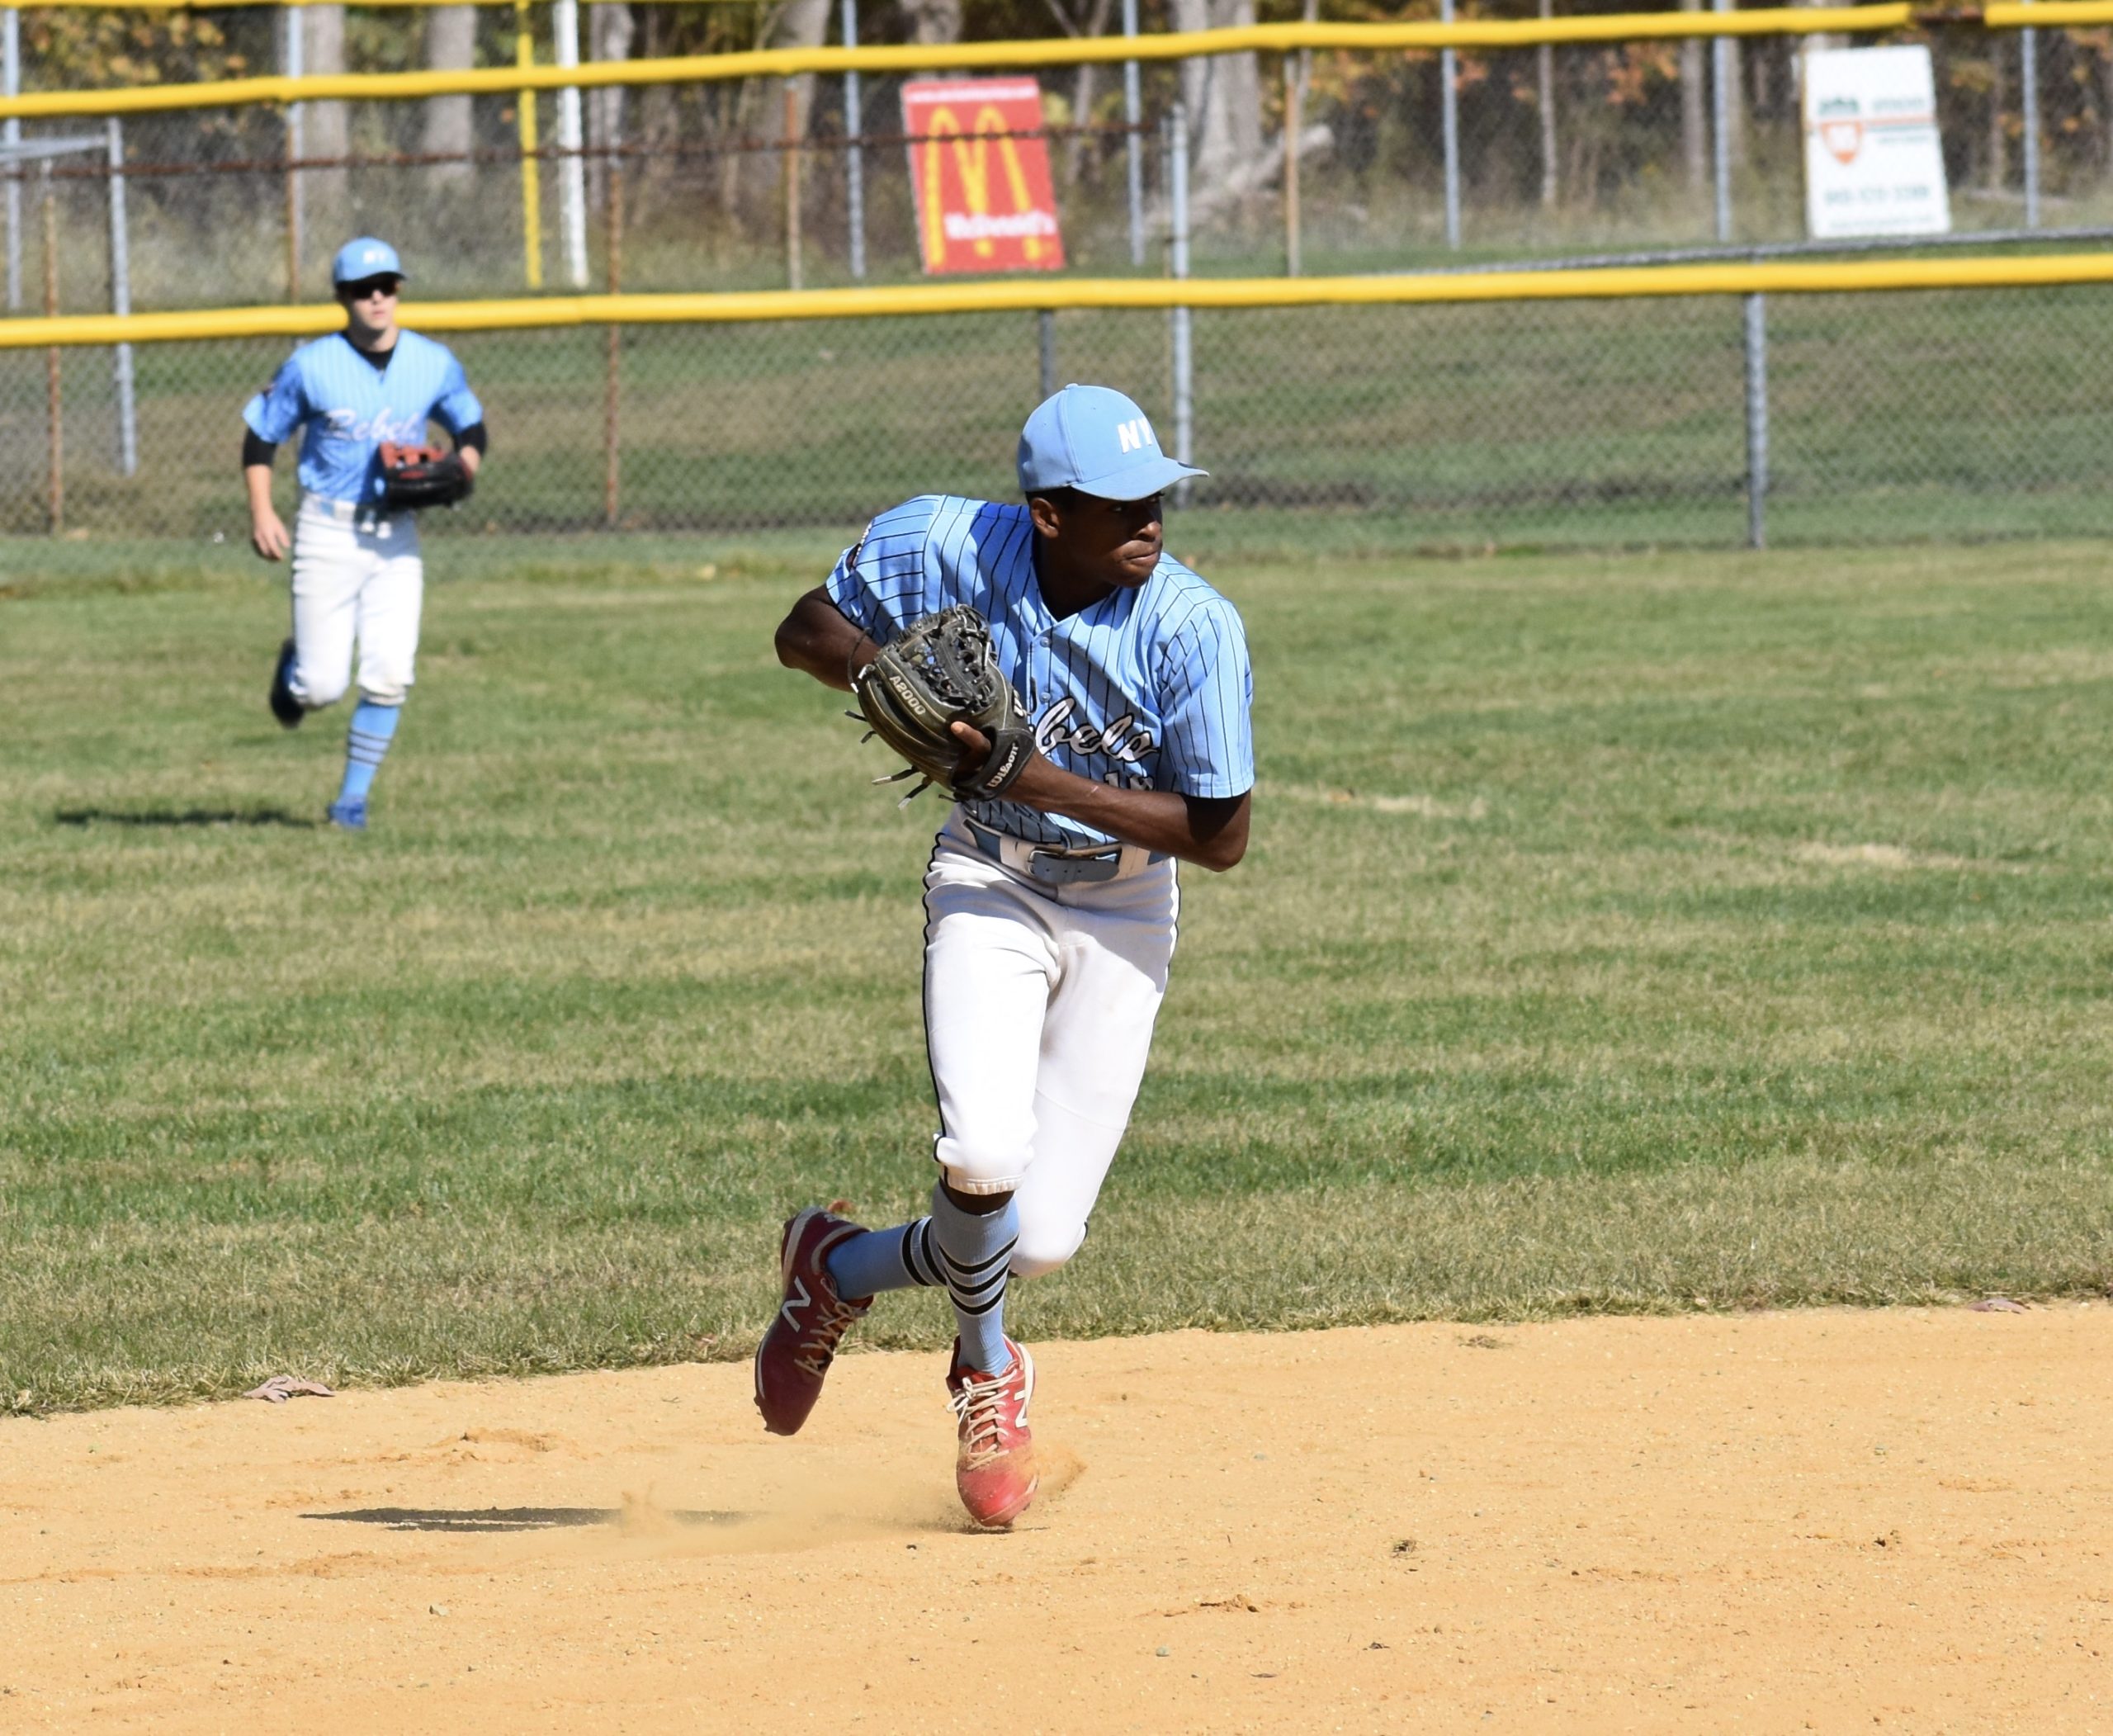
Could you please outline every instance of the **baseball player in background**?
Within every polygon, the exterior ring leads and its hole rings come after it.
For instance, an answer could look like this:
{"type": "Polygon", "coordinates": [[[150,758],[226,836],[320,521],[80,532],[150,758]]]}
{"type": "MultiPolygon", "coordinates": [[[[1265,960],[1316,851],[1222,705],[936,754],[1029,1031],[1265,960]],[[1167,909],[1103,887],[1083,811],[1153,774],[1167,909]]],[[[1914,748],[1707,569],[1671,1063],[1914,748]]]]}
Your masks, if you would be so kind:
{"type": "Polygon", "coordinates": [[[360,700],[351,718],[344,779],[327,817],[340,828],[366,828],[368,792],[394,736],[413,678],[423,599],[423,569],[416,515],[389,505],[380,454],[384,444],[422,444],[431,419],[451,433],[462,466],[473,479],[487,445],[483,412],[458,360],[445,346],[398,326],[399,293],[406,276],[393,247],[364,237],[341,248],[333,263],[335,291],[347,315],[344,330],[297,348],[268,387],[245,406],[242,461],[256,553],[274,562],[291,553],[292,636],[283,642],[268,697],[272,714],[290,730],[310,711],[333,704],[352,684],[357,642],[360,700]],[[291,536],[272,503],[272,467],[277,447],[299,430],[303,437],[297,466],[301,501],[291,536]]]}
{"type": "MultiPolygon", "coordinates": [[[[1000,662],[1033,721],[1036,754],[1000,797],[955,805],[940,829],[925,876],[924,1019],[940,1121],[930,1215],[878,1231],[815,1207],[791,1218],[781,1241],[783,1302],[755,1356],[756,1398],[768,1430],[790,1436],[806,1421],[840,1338],[882,1291],[928,1284],[948,1290],[959,1332],[946,1380],[957,1425],[957,1487],[974,1520],[1003,1526],[1027,1508],[1037,1483],[1028,1412],[1035,1381],[1033,1360],[1003,1330],[1008,1279],[1053,1271],[1076,1251],[1138,1090],[1175,939],[1177,859],[1221,872],[1238,863],[1247,845],[1252,789],[1251,678],[1243,628],[1233,606],[1163,549],[1162,493],[1196,471],[1162,454],[1142,411],[1106,387],[1071,386],[1030,416],[1017,449],[1023,504],[926,495],[883,513],[778,628],[779,660],[837,690],[907,626],[949,605],[970,604],[987,619],[1000,662]]],[[[991,745],[970,725],[953,724],[970,764],[981,764],[991,745]]]]}

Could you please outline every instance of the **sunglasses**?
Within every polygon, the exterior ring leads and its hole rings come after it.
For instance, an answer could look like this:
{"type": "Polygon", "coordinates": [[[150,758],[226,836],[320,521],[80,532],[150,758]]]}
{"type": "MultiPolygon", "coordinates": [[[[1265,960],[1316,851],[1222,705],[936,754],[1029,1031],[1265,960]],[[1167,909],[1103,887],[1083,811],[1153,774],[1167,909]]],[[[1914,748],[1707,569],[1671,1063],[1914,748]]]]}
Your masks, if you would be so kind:
{"type": "Polygon", "coordinates": [[[337,286],[339,297],[348,301],[363,300],[376,296],[395,300],[399,293],[400,279],[390,277],[380,277],[337,286]]]}

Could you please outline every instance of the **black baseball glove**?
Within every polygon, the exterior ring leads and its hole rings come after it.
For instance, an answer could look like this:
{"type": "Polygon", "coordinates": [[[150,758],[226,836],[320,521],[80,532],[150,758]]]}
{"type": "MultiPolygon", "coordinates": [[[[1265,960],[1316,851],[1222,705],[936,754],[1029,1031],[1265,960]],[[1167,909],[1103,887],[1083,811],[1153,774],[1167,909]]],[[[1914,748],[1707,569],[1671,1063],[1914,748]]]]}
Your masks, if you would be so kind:
{"type": "Polygon", "coordinates": [[[876,783],[922,775],[912,797],[930,784],[939,784],[958,799],[983,799],[1000,793],[1019,777],[1033,755],[1033,740],[1024,707],[1000,669],[985,618],[971,606],[957,605],[919,620],[863,667],[850,671],[853,689],[869,730],[909,761],[907,769],[876,783]],[[948,727],[957,721],[971,726],[991,743],[990,752],[979,764],[964,764],[964,748],[948,727]]]}
{"type": "Polygon", "coordinates": [[[390,509],[401,510],[453,504],[466,498],[473,492],[474,480],[459,454],[444,452],[436,447],[383,444],[380,454],[385,484],[385,502],[390,509]]]}

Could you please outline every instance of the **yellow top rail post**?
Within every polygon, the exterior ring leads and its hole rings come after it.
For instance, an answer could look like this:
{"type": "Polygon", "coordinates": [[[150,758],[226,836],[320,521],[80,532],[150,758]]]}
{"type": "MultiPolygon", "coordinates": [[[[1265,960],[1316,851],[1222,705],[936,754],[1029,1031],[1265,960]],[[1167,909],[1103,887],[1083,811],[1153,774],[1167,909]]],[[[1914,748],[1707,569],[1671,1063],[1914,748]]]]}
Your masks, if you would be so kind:
{"type": "MultiPolygon", "coordinates": [[[[522,152],[520,185],[522,206],[522,232],[526,286],[532,291],[543,287],[540,176],[540,163],[535,154],[538,148],[536,88],[526,85],[519,92],[517,105],[518,131],[522,152]]],[[[522,71],[533,72],[535,64],[532,28],[528,0],[514,0],[517,40],[517,64],[522,71]]]]}

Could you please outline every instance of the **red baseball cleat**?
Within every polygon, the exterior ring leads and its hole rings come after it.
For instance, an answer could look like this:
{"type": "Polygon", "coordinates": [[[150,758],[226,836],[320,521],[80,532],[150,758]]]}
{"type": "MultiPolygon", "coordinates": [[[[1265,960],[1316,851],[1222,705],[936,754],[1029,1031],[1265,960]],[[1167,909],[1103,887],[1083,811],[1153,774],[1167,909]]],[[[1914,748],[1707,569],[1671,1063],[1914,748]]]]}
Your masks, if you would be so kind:
{"type": "Polygon", "coordinates": [[[1014,1357],[1010,1368],[995,1377],[962,1366],[958,1339],[947,1380],[950,1409],[958,1419],[957,1488],[969,1514],[980,1525],[997,1529],[1009,1526],[1029,1506],[1039,1483],[1027,1415],[1034,1386],[1033,1365],[1028,1353],[1009,1338],[1005,1341],[1014,1357]]]}
{"type": "Polygon", "coordinates": [[[754,1363],[756,1403],[768,1432],[792,1436],[803,1426],[820,1396],[823,1382],[844,1332],[868,1310],[872,1298],[848,1299],[839,1297],[825,1267],[828,1253],[847,1238],[865,1232],[864,1227],[826,1209],[809,1207],[787,1222],[781,1244],[783,1287],[782,1306],[756,1351],[754,1363]]]}

